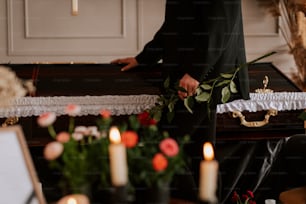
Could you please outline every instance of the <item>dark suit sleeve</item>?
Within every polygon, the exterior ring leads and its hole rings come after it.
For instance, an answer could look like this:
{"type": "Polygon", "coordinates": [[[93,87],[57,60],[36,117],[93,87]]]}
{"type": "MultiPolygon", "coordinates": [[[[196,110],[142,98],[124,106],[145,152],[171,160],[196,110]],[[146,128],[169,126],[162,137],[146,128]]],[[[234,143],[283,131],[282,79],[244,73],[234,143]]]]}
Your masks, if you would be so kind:
{"type": "Polygon", "coordinates": [[[163,46],[162,34],[161,33],[163,32],[164,24],[163,25],[159,30],[154,36],[154,37],[151,41],[146,44],[142,51],[136,57],[137,62],[140,64],[151,64],[156,63],[162,58],[163,46]]]}
{"type": "Polygon", "coordinates": [[[202,29],[198,29],[202,32],[199,33],[195,32],[192,35],[195,40],[194,44],[196,48],[190,53],[185,55],[187,59],[184,59],[186,67],[186,72],[199,81],[203,81],[210,72],[214,71],[215,67],[213,67],[227,49],[233,49],[233,53],[235,50],[232,46],[238,46],[236,40],[238,35],[240,39],[242,34],[243,36],[242,25],[241,8],[241,4],[240,0],[215,0],[210,2],[209,7],[206,14],[199,11],[195,18],[197,23],[198,23],[197,27],[206,26],[206,28],[202,29]],[[207,25],[200,25],[201,22],[207,25]]]}

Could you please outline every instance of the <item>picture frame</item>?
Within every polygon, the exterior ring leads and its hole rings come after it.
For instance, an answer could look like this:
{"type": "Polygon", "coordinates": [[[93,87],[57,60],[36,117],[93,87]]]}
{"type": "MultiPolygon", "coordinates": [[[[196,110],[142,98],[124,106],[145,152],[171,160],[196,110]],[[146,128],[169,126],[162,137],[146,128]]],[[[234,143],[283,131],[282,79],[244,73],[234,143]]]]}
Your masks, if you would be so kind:
{"type": "Polygon", "coordinates": [[[15,126],[1,127],[0,130],[0,160],[1,164],[0,173],[0,190],[1,194],[0,199],[0,203],[28,204],[46,204],[45,198],[44,198],[41,185],[37,176],[34,164],[24,136],[23,131],[20,125],[13,125],[15,126]]]}

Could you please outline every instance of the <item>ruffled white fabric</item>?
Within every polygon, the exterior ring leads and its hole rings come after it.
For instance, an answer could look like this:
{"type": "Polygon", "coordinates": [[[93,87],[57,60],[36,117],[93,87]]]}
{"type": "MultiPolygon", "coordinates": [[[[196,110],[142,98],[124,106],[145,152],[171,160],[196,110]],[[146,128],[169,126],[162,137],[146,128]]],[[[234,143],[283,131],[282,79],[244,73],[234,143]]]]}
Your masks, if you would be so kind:
{"type": "Polygon", "coordinates": [[[272,93],[250,93],[250,100],[236,100],[232,102],[227,103],[218,105],[217,110],[218,113],[222,113],[236,111],[244,111],[255,112],[265,110],[274,109],[280,111],[286,111],[295,110],[306,109],[306,92],[276,92],[272,93]]]}
{"type": "MultiPolygon", "coordinates": [[[[111,111],[112,115],[123,115],[136,114],[153,107],[156,103],[159,96],[155,95],[105,95],[103,96],[66,96],[44,97],[24,97],[16,99],[12,102],[12,106],[5,108],[0,108],[0,117],[4,118],[16,116],[21,117],[39,116],[41,114],[47,112],[54,112],[57,116],[64,115],[64,109],[69,104],[76,104],[80,105],[82,110],[79,116],[94,115],[99,115],[100,110],[106,109],[111,111]]],[[[264,110],[275,109],[279,111],[306,109],[306,92],[277,92],[273,93],[250,93],[250,100],[238,100],[224,104],[218,105],[217,110],[218,113],[222,113],[236,111],[245,111],[254,112],[264,110]]]]}

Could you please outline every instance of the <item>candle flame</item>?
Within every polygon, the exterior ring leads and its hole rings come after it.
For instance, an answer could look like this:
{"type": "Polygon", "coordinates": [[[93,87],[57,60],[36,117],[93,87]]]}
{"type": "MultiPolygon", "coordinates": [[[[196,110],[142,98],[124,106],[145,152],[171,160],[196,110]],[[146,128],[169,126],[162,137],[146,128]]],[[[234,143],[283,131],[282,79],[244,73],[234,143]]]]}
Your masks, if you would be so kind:
{"type": "Polygon", "coordinates": [[[212,144],[209,142],[205,142],[203,146],[203,151],[204,159],[209,161],[214,159],[214,152],[212,144]]]}
{"type": "Polygon", "coordinates": [[[69,198],[67,202],[69,204],[77,204],[77,202],[75,198],[69,198]]]}
{"type": "Polygon", "coordinates": [[[110,128],[110,139],[111,143],[116,144],[120,143],[121,142],[121,138],[119,130],[117,127],[114,126],[110,128]]]}

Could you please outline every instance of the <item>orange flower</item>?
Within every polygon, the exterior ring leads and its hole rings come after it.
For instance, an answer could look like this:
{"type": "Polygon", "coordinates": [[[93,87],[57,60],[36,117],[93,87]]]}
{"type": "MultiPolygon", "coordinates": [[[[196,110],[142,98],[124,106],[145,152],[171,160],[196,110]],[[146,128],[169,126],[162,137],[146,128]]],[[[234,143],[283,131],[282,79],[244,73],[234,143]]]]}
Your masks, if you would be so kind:
{"type": "Polygon", "coordinates": [[[106,119],[110,118],[111,114],[112,113],[108,110],[102,110],[101,109],[100,114],[104,119],[106,119]]]}
{"type": "Polygon", "coordinates": [[[179,151],[179,147],[177,143],[174,139],[170,138],[165,138],[167,139],[162,140],[159,145],[161,151],[166,155],[170,157],[176,156],[177,155],[179,151]]]}
{"type": "Polygon", "coordinates": [[[162,171],[166,169],[168,165],[168,161],[162,153],[159,153],[155,154],[155,155],[152,160],[152,164],[155,171],[162,171]]]}
{"type": "Polygon", "coordinates": [[[65,143],[69,141],[70,140],[70,136],[68,132],[60,132],[56,137],[56,139],[58,142],[65,143]]]}
{"type": "Polygon", "coordinates": [[[134,131],[125,131],[121,134],[121,138],[123,145],[124,143],[127,148],[132,148],[137,144],[138,140],[138,136],[136,132],[134,131]]]}

